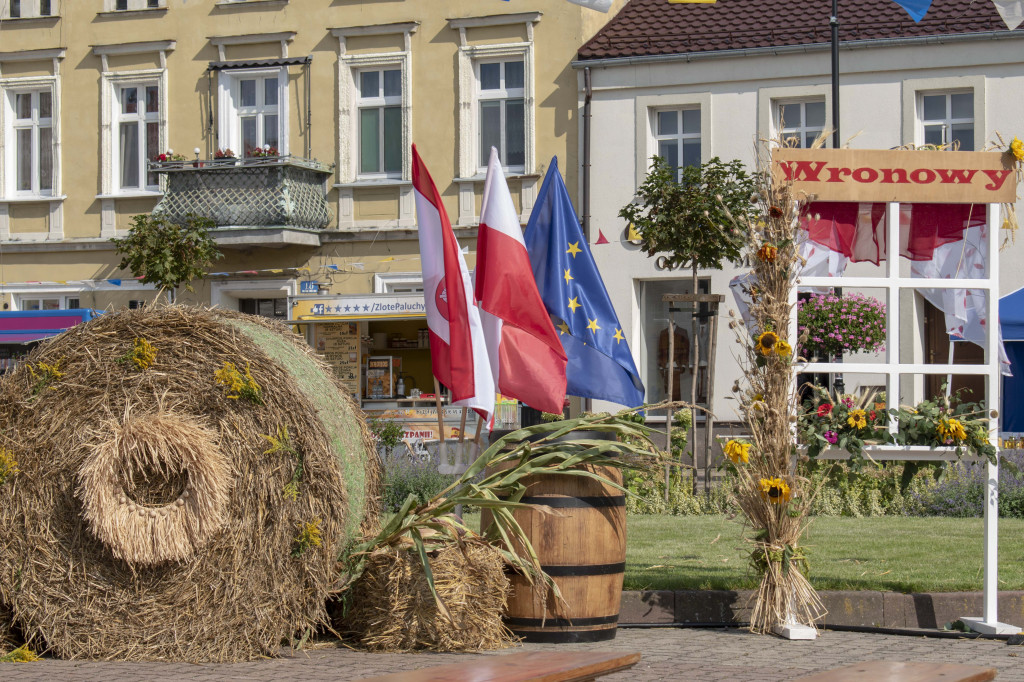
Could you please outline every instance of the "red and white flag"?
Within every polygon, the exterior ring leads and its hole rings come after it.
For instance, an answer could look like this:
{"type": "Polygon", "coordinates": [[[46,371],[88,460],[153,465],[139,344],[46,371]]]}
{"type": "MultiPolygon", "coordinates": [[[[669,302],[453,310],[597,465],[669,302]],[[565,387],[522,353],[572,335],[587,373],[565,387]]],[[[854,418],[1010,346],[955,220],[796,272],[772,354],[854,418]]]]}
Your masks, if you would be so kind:
{"type": "Polygon", "coordinates": [[[473,301],[469,273],[440,196],[414,145],[412,171],[416,205],[426,311],[434,376],[452,392],[452,404],[475,409],[489,419],[494,410],[495,390],[478,308],[473,301]]]}
{"type": "Polygon", "coordinates": [[[475,288],[496,387],[501,394],[518,399],[534,409],[557,414],[562,413],[566,390],[566,355],[537,288],[519,220],[503,174],[496,150],[492,148],[485,182],[478,235],[475,288]]]}

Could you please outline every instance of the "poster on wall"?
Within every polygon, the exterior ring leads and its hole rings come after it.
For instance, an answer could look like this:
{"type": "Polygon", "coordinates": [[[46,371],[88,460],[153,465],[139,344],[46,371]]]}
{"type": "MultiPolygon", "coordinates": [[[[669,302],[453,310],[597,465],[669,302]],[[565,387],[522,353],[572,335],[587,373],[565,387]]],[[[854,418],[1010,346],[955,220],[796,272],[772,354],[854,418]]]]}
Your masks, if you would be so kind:
{"type": "Polygon", "coordinates": [[[360,388],[360,346],[359,327],[358,323],[341,322],[313,325],[315,336],[314,346],[319,354],[330,364],[336,376],[349,394],[357,398],[360,388]]]}
{"type": "Polygon", "coordinates": [[[393,397],[394,383],[392,356],[370,356],[367,361],[366,384],[366,399],[384,399],[393,397]]]}

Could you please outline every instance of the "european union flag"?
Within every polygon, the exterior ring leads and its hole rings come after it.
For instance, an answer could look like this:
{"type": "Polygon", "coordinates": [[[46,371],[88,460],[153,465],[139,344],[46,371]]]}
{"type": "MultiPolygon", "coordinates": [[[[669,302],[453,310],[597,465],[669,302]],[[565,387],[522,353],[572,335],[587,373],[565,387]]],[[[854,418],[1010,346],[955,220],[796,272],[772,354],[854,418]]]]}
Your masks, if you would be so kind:
{"type": "Polygon", "coordinates": [[[537,197],[524,237],[538,289],[545,306],[552,317],[567,357],[567,394],[605,400],[632,407],[643,404],[645,392],[620,324],[590,251],[563,181],[558,171],[557,158],[553,158],[537,197]]]}

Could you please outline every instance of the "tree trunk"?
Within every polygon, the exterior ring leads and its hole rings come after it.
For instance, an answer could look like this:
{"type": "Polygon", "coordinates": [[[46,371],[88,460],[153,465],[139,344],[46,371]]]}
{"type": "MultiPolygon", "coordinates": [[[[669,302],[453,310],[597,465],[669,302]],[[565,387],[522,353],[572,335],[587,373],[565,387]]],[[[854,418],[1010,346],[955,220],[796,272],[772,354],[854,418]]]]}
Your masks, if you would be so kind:
{"type": "MultiPolygon", "coordinates": [[[[696,408],[697,400],[697,389],[699,381],[699,360],[700,348],[698,314],[700,307],[699,303],[695,302],[691,315],[691,331],[693,355],[693,362],[691,366],[691,423],[689,443],[691,449],[694,468],[692,485],[695,495],[698,490],[697,478],[696,443],[697,412],[696,408]]],[[[695,296],[698,292],[698,267],[695,260],[692,266],[692,292],[695,296]]]]}

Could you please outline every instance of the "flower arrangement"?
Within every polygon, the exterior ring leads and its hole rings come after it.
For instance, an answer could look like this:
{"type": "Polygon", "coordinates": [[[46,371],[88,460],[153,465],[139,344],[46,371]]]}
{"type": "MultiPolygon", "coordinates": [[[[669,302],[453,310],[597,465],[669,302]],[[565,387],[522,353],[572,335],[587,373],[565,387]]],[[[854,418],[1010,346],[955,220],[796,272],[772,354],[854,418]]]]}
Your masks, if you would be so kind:
{"type": "Polygon", "coordinates": [[[886,334],[886,305],[874,298],[855,293],[841,296],[830,293],[826,294],[813,294],[806,300],[798,301],[798,332],[802,335],[806,333],[806,340],[800,344],[800,355],[809,358],[814,356],[827,358],[840,356],[844,353],[873,352],[884,351],[886,334]]]}
{"type": "Polygon", "coordinates": [[[183,155],[174,153],[173,149],[168,149],[165,153],[161,153],[154,158],[155,161],[164,162],[183,162],[187,158],[183,155]]]}
{"type": "Polygon", "coordinates": [[[725,465],[732,476],[735,498],[749,525],[751,549],[750,564],[761,578],[750,620],[752,632],[767,633],[788,622],[813,626],[825,609],[806,577],[805,551],[799,544],[812,498],[807,479],[792,467],[794,454],[791,415],[795,418],[797,398],[793,380],[793,340],[788,338],[792,310],[790,296],[800,259],[796,245],[802,200],[793,194],[791,184],[765,174],[760,177],[758,190],[751,199],[756,206],[749,219],[736,219],[739,231],[747,236],[746,250],[752,264],[751,311],[753,333],[738,319],[730,323],[744,349],[743,381],[733,386],[750,433],[749,441],[731,440],[722,447],[729,461],[725,465]]]}
{"type": "Polygon", "coordinates": [[[229,148],[222,149],[218,148],[215,152],[214,157],[216,159],[235,159],[235,153],[229,148]]]}
{"type": "Polygon", "coordinates": [[[260,147],[252,147],[247,150],[247,156],[254,158],[275,158],[279,156],[279,152],[277,148],[267,145],[260,147]]]}

